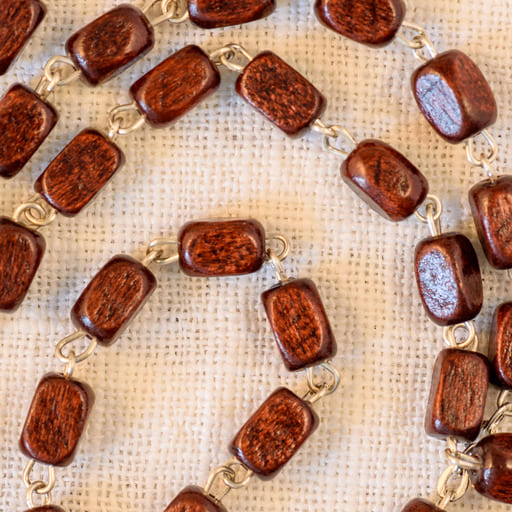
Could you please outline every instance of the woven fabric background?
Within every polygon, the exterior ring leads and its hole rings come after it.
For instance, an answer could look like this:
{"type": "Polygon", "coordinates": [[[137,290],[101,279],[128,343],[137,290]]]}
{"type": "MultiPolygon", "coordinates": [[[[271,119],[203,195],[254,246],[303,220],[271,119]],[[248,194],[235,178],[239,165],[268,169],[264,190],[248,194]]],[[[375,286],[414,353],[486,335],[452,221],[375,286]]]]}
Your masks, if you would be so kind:
{"type": "MultiPolygon", "coordinates": [[[[25,302],[15,315],[0,317],[0,511],[25,510],[22,470],[26,461],[17,450],[17,441],[34,388],[44,372],[63,368],[53,355],[56,341],[73,331],[68,312],[86,283],[110,257],[121,252],[140,256],[150,238],[175,235],[181,224],[195,218],[251,216],[260,220],[270,232],[281,232],[292,239],[292,254],[285,263],[289,275],[314,278],[321,291],[340,347],[334,362],[343,375],[338,393],[318,403],[321,426],[290,464],[272,481],[253,480],[247,488],[230,494],[224,502],[228,510],[243,512],[398,511],[409,498],[433,495],[437,478],[446,465],[443,443],[425,436],[423,422],[433,360],[443,346],[442,331],[428,320],[421,306],[414,281],[412,258],[415,244],[429,232],[413,218],[395,225],[372,213],[340,180],[340,159],[322,149],[321,137],[313,132],[291,140],[244,103],[234,92],[234,74],[224,70],[220,91],[171,127],[157,131],[147,127],[119,141],[128,163],[91,205],[74,219],[62,218],[43,230],[49,248],[25,302]]],[[[231,457],[226,447],[240,426],[271,391],[282,384],[303,392],[305,375],[285,372],[258,296],[276,281],[269,268],[245,278],[192,279],[171,268],[153,267],[160,285],[147,305],[115,346],[100,350],[75,373],[94,388],[97,400],[77,456],[69,467],[58,470],[54,501],[72,512],[161,511],[186,484],[203,484],[210,470],[231,457]]],[[[407,155],[429,177],[431,192],[443,198],[445,230],[460,230],[476,241],[466,198],[469,187],[483,177],[466,163],[463,148],[444,143],[421,116],[410,93],[409,77],[418,64],[410,51],[397,42],[379,51],[358,45],[324,28],[314,18],[312,0],[278,0],[275,15],[243,27],[206,31],[189,24],[158,26],[154,52],[114,80],[94,90],[79,82],[58,90],[51,98],[62,116],[59,124],[20,176],[0,183],[0,212],[6,216],[32,195],[32,182],[75,133],[90,125],[104,129],[107,111],[118,103],[129,103],[128,87],[136,78],[177,49],[194,42],[211,51],[229,42],[240,42],[253,54],[270,48],[308,77],[329,100],[323,120],[343,124],[360,140],[379,137],[407,155]]],[[[409,0],[408,19],[426,27],[437,49],[460,48],[482,67],[496,94],[501,115],[492,130],[500,145],[499,169],[508,172],[512,113],[512,2],[508,0],[409,0]]],[[[50,13],[11,72],[0,78],[1,91],[17,80],[35,86],[42,66],[51,56],[64,53],[63,43],[73,31],[113,6],[112,0],[46,0],[50,13]]],[[[491,269],[478,249],[484,278],[485,305],[476,322],[485,352],[493,307],[512,296],[506,275],[491,269]]],[[[452,511],[504,511],[508,508],[471,493],[452,511]]]]}

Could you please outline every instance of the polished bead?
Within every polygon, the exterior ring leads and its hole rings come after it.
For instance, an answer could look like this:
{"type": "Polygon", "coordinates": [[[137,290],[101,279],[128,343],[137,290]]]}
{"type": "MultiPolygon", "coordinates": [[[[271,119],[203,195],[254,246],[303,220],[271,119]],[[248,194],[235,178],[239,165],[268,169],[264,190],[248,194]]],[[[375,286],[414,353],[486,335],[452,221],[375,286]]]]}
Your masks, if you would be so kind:
{"type": "Polygon", "coordinates": [[[470,473],[474,487],[481,494],[489,498],[506,503],[512,504],[512,433],[501,433],[486,437],[479,442],[471,454],[478,457],[482,460],[482,467],[477,471],[470,473]]]}
{"type": "Polygon", "coordinates": [[[214,92],[220,83],[220,75],[216,66],[204,52],[197,46],[189,45],[170,56],[134,83],[130,88],[130,92],[140,111],[145,115],[147,120],[152,126],[159,127],[168,125],[186,113],[214,92]]]}
{"type": "Polygon", "coordinates": [[[275,0],[245,0],[242,2],[239,0],[188,0],[188,9],[191,21],[195,24],[203,28],[214,28],[244,24],[269,16],[275,10],[275,0]]]}
{"type": "Polygon", "coordinates": [[[267,51],[256,56],[245,68],[236,82],[236,90],[247,102],[279,128],[289,135],[295,135],[308,126],[321,115],[326,101],[318,90],[308,81],[294,69],[272,52],[267,51]]]}
{"type": "Polygon", "coordinates": [[[30,509],[24,512],[65,512],[65,510],[58,506],[54,505],[42,505],[44,506],[35,507],[30,509]]]}
{"type": "Polygon", "coordinates": [[[264,292],[262,296],[264,307],[286,367],[292,371],[314,365],[333,357],[336,352],[336,342],[319,293],[313,281],[306,279],[293,279],[278,285],[264,292]]]}
{"type": "Polygon", "coordinates": [[[39,382],[23,428],[20,440],[20,449],[26,456],[34,459],[39,462],[55,466],[65,466],[71,463],[76,452],[80,438],[85,428],[87,419],[94,402],[94,393],[87,384],[72,379],[68,379],[59,374],[48,374],[39,382]]]}
{"type": "Polygon", "coordinates": [[[471,320],[480,312],[483,302],[483,289],[479,265],[476,253],[469,239],[462,234],[448,233],[422,240],[417,246],[415,252],[415,274],[420,296],[426,311],[431,320],[439,325],[451,325],[471,320]]]}
{"type": "Polygon", "coordinates": [[[438,355],[434,367],[430,393],[425,422],[426,433],[432,436],[444,438],[449,436],[472,441],[478,436],[482,424],[489,382],[490,373],[489,364],[487,358],[481,354],[466,350],[450,348],[444,350],[438,355]]]}
{"type": "Polygon", "coordinates": [[[329,28],[357,42],[374,47],[384,46],[392,40],[400,27],[405,16],[406,8],[403,0],[317,0],[315,4],[315,12],[320,21],[329,28]]]}
{"type": "Polygon", "coordinates": [[[469,201],[474,221],[483,250],[488,260],[493,267],[500,269],[507,269],[512,268],[512,176],[501,176],[493,181],[485,180],[472,187],[469,193],[469,201]]]}
{"type": "Polygon", "coordinates": [[[89,203],[120,167],[124,161],[123,153],[116,145],[96,130],[86,129],[77,135],[50,164],[35,183],[35,190],[42,195],[49,204],[64,215],[70,216],[76,215],[89,203]]]}
{"type": "Polygon", "coordinates": [[[238,459],[257,475],[263,478],[271,478],[288,462],[317,427],[318,419],[308,403],[302,400],[286,388],[279,388],[273,393],[242,427],[231,444],[231,451],[238,459]]]}
{"type": "Polygon", "coordinates": [[[212,497],[206,495],[200,487],[194,486],[188,486],[180,492],[164,511],[165,512],[227,512],[223,505],[212,497]]]}
{"type": "Polygon", "coordinates": [[[43,100],[29,88],[17,83],[6,94],[0,101],[0,176],[7,178],[13,177],[23,168],[47,137],[54,127],[58,118],[57,113],[51,105],[43,100]]]}
{"type": "Polygon", "coordinates": [[[43,236],[5,217],[0,217],[0,311],[12,312],[16,310],[23,300],[33,280],[45,251],[46,244],[43,236]]]}
{"type": "Polygon", "coordinates": [[[465,54],[456,50],[452,50],[440,54],[416,70],[413,75],[412,80],[413,91],[419,107],[433,128],[448,142],[457,143],[477,134],[495,122],[497,115],[497,106],[491,89],[483,74],[473,61],[465,54]]]}
{"type": "Polygon", "coordinates": [[[66,41],[66,49],[73,61],[81,71],[84,79],[92,85],[98,85],[116,76],[150,51],[154,44],[154,35],[152,26],[144,14],[134,6],[127,4],[122,4],[101,16],[76,32],[66,41]]]}
{"type": "Polygon", "coordinates": [[[195,276],[212,277],[241,275],[255,272],[261,268],[265,259],[265,232],[263,227],[258,221],[251,219],[243,220],[221,220],[189,222],[182,227],[178,235],[178,244],[179,260],[181,268],[186,275],[195,276]]]}
{"type": "Polygon", "coordinates": [[[401,154],[390,146],[378,140],[365,140],[358,145],[343,162],[341,172],[345,183],[364,201],[374,210],[385,218],[392,221],[400,221],[412,215],[423,201],[428,193],[428,182],[418,169],[401,154]]]}
{"type": "Polygon", "coordinates": [[[493,372],[493,380],[500,386],[507,388],[512,388],[512,302],[507,302],[498,306],[494,312],[489,340],[488,356],[490,361],[493,372]]]}
{"type": "Polygon", "coordinates": [[[43,19],[46,14],[46,9],[43,3],[38,0],[2,0],[0,7],[0,75],[5,74],[43,19]]]}
{"type": "Polygon", "coordinates": [[[411,501],[405,505],[401,512],[445,512],[430,502],[424,499],[416,498],[411,501]]]}
{"type": "Polygon", "coordinates": [[[136,260],[126,255],[118,255],[113,258],[94,276],[73,307],[71,313],[71,318],[74,324],[92,337],[96,338],[99,343],[106,346],[113,344],[122,333],[128,324],[143,306],[156,287],[156,279],[149,269],[136,260]]]}

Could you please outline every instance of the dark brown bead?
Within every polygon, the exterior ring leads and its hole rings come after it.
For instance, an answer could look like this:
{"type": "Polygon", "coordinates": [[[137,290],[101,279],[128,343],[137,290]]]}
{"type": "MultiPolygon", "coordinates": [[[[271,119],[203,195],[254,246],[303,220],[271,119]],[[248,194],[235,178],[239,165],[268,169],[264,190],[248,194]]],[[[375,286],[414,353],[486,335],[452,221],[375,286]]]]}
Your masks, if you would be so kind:
{"type": "Polygon", "coordinates": [[[474,249],[468,238],[461,234],[455,233],[449,233],[424,239],[417,246],[415,252],[415,268],[416,280],[422,302],[428,315],[432,321],[439,325],[451,325],[471,320],[480,312],[483,302],[483,289],[478,259],[474,249]]]}
{"type": "Polygon", "coordinates": [[[488,356],[493,370],[493,380],[499,385],[506,388],[512,388],[512,302],[507,302],[498,306],[494,312],[489,342],[488,356]]]}
{"type": "Polygon", "coordinates": [[[190,110],[214,92],[220,83],[220,75],[215,65],[205,53],[197,46],[189,45],[170,56],[142,77],[131,86],[130,92],[140,111],[144,114],[151,125],[157,127],[167,126],[190,110]]]}
{"type": "Polygon", "coordinates": [[[444,438],[450,436],[472,441],[478,436],[482,424],[489,383],[490,373],[489,364],[487,358],[481,354],[466,350],[450,348],[442,351],[437,357],[433,372],[430,395],[426,413],[425,426],[427,434],[436,437],[444,438]]]}
{"type": "Polygon", "coordinates": [[[242,275],[255,272],[262,267],[265,257],[265,232],[263,227],[258,221],[251,219],[244,220],[229,220],[197,221],[186,223],[181,229],[178,235],[178,249],[180,266],[184,273],[191,276],[213,277],[242,275]]]}
{"type": "Polygon", "coordinates": [[[181,491],[165,510],[164,512],[226,512],[226,510],[222,504],[213,498],[204,494],[203,489],[196,486],[188,486],[181,491]]]}
{"type": "Polygon", "coordinates": [[[5,217],[0,217],[0,311],[13,312],[18,308],[27,293],[39,266],[45,251],[46,244],[43,236],[5,217]]]}
{"type": "Polygon", "coordinates": [[[75,325],[97,339],[98,343],[107,346],[113,344],[122,333],[129,322],[139,311],[156,288],[156,279],[149,269],[136,260],[126,255],[118,255],[111,259],[94,277],[82,293],[72,309],[71,318],[75,325]]]}
{"type": "Polygon", "coordinates": [[[44,505],[38,507],[32,508],[26,511],[27,512],[66,512],[61,507],[54,505],[44,505]]]}
{"type": "Polygon", "coordinates": [[[412,215],[423,201],[428,193],[428,182],[418,169],[401,154],[389,145],[377,140],[365,140],[358,145],[343,162],[341,172],[345,183],[364,201],[374,210],[385,218],[392,221],[400,221],[412,215]]]}
{"type": "Polygon", "coordinates": [[[497,106],[491,89],[483,74],[473,61],[465,54],[457,50],[452,50],[440,54],[416,70],[413,75],[412,82],[413,91],[419,107],[433,128],[448,142],[457,143],[475,135],[495,122],[497,115],[497,106]]]}
{"type": "Polygon", "coordinates": [[[325,99],[315,87],[294,69],[272,52],[267,51],[256,56],[245,68],[236,83],[236,90],[247,102],[279,128],[289,135],[295,135],[308,126],[321,115],[325,105],[325,99]]]}
{"type": "Polygon", "coordinates": [[[94,197],[109,180],[124,162],[124,155],[116,145],[96,130],[86,129],[77,135],[50,164],[37,180],[34,187],[36,191],[42,195],[50,205],[64,215],[71,216],[78,214],[94,197]]]}
{"type": "Polygon", "coordinates": [[[20,449],[26,456],[42,463],[57,466],[65,466],[71,463],[76,452],[80,438],[85,428],[87,419],[94,402],[94,393],[87,384],[56,374],[48,374],[39,382],[23,428],[20,440],[20,449]]]}
{"type": "Polygon", "coordinates": [[[292,371],[314,365],[332,357],[336,354],[336,342],[319,293],[313,281],[306,279],[294,279],[278,285],[266,291],[261,295],[264,307],[286,367],[292,371]]]}
{"type": "Polygon", "coordinates": [[[474,221],[483,250],[490,264],[494,267],[500,269],[507,269],[512,268],[512,176],[500,176],[493,182],[489,180],[485,180],[472,187],[469,193],[469,201],[474,221]]]}
{"type": "Polygon", "coordinates": [[[406,10],[403,0],[316,0],[315,11],[318,18],[324,25],[338,33],[355,41],[374,47],[380,47],[389,43],[394,37],[403,22],[406,10]]]}
{"type": "Polygon", "coordinates": [[[233,454],[244,464],[261,478],[271,478],[292,458],[306,440],[314,431],[318,424],[318,419],[308,403],[302,400],[286,388],[280,388],[270,395],[267,399],[245,424],[238,433],[232,443],[230,448],[233,454]]]}
{"type": "Polygon", "coordinates": [[[416,498],[405,505],[401,512],[445,512],[430,502],[424,499],[416,498]]]}
{"type": "Polygon", "coordinates": [[[501,433],[486,437],[479,442],[471,454],[479,457],[483,460],[482,469],[470,473],[474,487],[481,494],[489,498],[506,503],[512,504],[512,433],[501,433]]]}
{"type": "Polygon", "coordinates": [[[51,105],[43,100],[29,88],[17,83],[6,94],[0,101],[0,176],[7,178],[15,176],[25,165],[54,128],[58,118],[57,113],[51,105]]]}
{"type": "Polygon", "coordinates": [[[275,0],[245,0],[243,3],[238,0],[188,0],[188,9],[191,21],[200,27],[209,29],[236,25],[248,23],[268,16],[275,10],[275,0]]]}
{"type": "Polygon", "coordinates": [[[144,14],[138,9],[128,4],[122,4],[101,16],[76,32],[66,41],[66,49],[71,58],[81,71],[84,79],[92,85],[98,85],[110,79],[119,74],[149,52],[154,44],[154,34],[152,26],[144,14]]]}
{"type": "Polygon", "coordinates": [[[42,21],[46,14],[46,9],[43,3],[38,0],[2,0],[0,7],[0,75],[5,74],[39,25],[42,21]]]}

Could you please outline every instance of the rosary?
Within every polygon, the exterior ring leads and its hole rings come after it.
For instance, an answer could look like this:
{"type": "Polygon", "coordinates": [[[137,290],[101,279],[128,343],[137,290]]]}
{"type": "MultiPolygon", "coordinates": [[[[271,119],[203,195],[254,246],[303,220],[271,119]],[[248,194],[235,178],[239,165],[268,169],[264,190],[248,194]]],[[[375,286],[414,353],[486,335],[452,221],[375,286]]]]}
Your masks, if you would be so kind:
{"type": "MultiPolygon", "coordinates": [[[[98,196],[122,167],[129,165],[125,142],[145,126],[164,130],[213,96],[229,73],[236,78],[234,89],[242,99],[288,136],[318,135],[324,149],[340,160],[342,181],[373,210],[392,223],[415,217],[428,228],[430,236],[415,244],[414,269],[420,298],[427,316],[442,329],[442,337],[448,346],[435,360],[425,421],[426,434],[443,441],[447,465],[438,478],[435,494],[396,504],[402,512],[442,512],[474,490],[492,500],[512,504],[512,434],[503,432],[503,422],[512,415],[512,398],[507,390],[512,386],[512,303],[504,303],[496,307],[490,331],[488,357],[478,352],[479,338],[474,321],[485,301],[478,257],[471,241],[463,233],[442,230],[443,197],[431,191],[426,177],[408,158],[382,140],[356,140],[356,128],[325,120],[329,99],[277,52],[236,42],[212,47],[187,43],[140,76],[129,88],[129,101],[113,105],[102,128],[86,127],[73,136],[34,182],[34,195],[16,207],[11,217],[0,217],[0,310],[11,315],[30,297],[30,288],[44,258],[47,242],[40,231],[61,216],[74,218],[98,196]],[[495,407],[489,408],[488,391],[491,382],[500,389],[495,407]]],[[[316,402],[340,399],[341,372],[331,361],[338,349],[320,288],[311,279],[289,277],[284,262],[293,252],[293,239],[286,234],[270,232],[255,218],[191,219],[176,232],[149,241],[140,257],[125,254],[114,256],[94,275],[71,308],[71,319],[76,329],[56,343],[55,354],[64,367],[39,379],[19,439],[20,450],[28,459],[23,475],[29,511],[64,512],[51,496],[58,483],[56,470],[73,464],[95,400],[93,389],[74,373],[100,349],[114,344],[157,289],[159,273],[174,268],[191,277],[219,279],[272,270],[276,282],[260,291],[262,305],[285,369],[304,376],[300,392],[281,385],[267,396],[233,436],[229,449],[233,458],[213,469],[203,485],[188,485],[176,494],[164,512],[225,512],[224,496],[250,484],[256,477],[265,480],[276,477],[321,425],[316,402]]],[[[470,208],[486,263],[505,272],[512,268],[512,232],[509,217],[512,207],[512,178],[499,174],[496,164],[500,147],[491,131],[499,110],[485,75],[468,55],[455,49],[439,53],[424,27],[406,20],[406,7],[402,0],[373,1],[315,0],[316,17],[337,38],[341,35],[376,49],[395,41],[420,62],[410,81],[418,107],[434,130],[446,141],[462,146],[469,164],[483,175],[468,192],[470,208]]],[[[8,88],[0,102],[0,176],[9,179],[21,174],[58,123],[58,108],[53,103],[53,94],[79,79],[99,88],[152,50],[160,25],[191,23],[204,30],[272,19],[274,1],[154,0],[142,7],[120,4],[74,33],[65,43],[66,54],[49,58],[34,88],[18,83],[8,88]]],[[[7,0],[0,8],[0,36],[0,73],[6,73],[45,17],[46,7],[38,0],[7,0]]],[[[209,116],[209,106],[201,105],[198,116],[209,116]]]]}

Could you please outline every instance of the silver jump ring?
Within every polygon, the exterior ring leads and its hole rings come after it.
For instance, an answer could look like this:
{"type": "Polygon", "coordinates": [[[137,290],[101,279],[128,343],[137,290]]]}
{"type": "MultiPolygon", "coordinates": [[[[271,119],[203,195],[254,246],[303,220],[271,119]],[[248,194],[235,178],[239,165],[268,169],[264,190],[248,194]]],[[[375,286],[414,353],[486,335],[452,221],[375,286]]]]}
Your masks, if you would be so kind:
{"type": "Polygon", "coordinates": [[[72,361],[76,364],[83,362],[93,354],[97,346],[97,342],[96,338],[91,338],[87,347],[84,351],[76,355],[74,351],[71,351],[69,355],[65,355],[63,352],[64,347],[77,340],[89,336],[83,331],[79,330],[64,338],[58,342],[55,349],[55,353],[59,360],[64,363],[67,364],[72,361]]]}
{"type": "Polygon", "coordinates": [[[23,472],[23,480],[27,488],[30,488],[33,484],[37,482],[39,484],[35,490],[33,491],[40,495],[48,494],[52,491],[55,486],[56,482],[55,469],[53,466],[48,466],[48,483],[46,483],[41,480],[31,481],[30,475],[35,466],[36,462],[34,459],[30,459],[27,464],[23,472]]]}
{"type": "Polygon", "coordinates": [[[437,486],[437,492],[440,497],[443,498],[450,496],[449,502],[454,502],[460,500],[466,493],[470,484],[469,472],[466,470],[460,470],[456,464],[449,466],[444,470],[439,479],[437,486]],[[448,486],[450,479],[457,476],[461,478],[458,484],[455,488],[449,489],[448,486]]]}
{"type": "MultiPolygon", "coordinates": [[[[29,508],[29,509],[36,508],[36,506],[33,500],[33,494],[35,493],[40,494],[38,491],[46,485],[43,481],[34,481],[28,488],[26,494],[26,502],[29,508]]],[[[51,494],[49,491],[45,496],[43,501],[43,505],[46,506],[51,504],[51,494]]]]}
{"type": "Polygon", "coordinates": [[[306,368],[306,372],[308,391],[303,399],[313,403],[335,392],[339,386],[341,379],[338,370],[327,362],[321,363],[315,366],[306,368]],[[330,382],[323,382],[320,384],[315,383],[315,369],[320,368],[326,371],[330,376],[330,382]]]}
{"type": "Polygon", "coordinates": [[[328,128],[335,134],[334,136],[330,135],[324,134],[323,139],[323,145],[324,149],[332,153],[345,158],[349,157],[349,151],[336,147],[332,144],[331,139],[335,140],[342,137],[352,146],[351,150],[357,146],[357,142],[353,135],[345,128],[339,125],[329,125],[328,128]]]}
{"type": "Polygon", "coordinates": [[[108,112],[109,137],[111,138],[116,135],[127,135],[143,126],[146,120],[145,116],[142,115],[135,104],[136,103],[131,103],[117,106],[108,112]],[[124,117],[123,114],[129,112],[135,119],[123,126],[123,121],[124,117]]]}
{"type": "Polygon", "coordinates": [[[483,130],[478,134],[465,141],[466,156],[469,163],[474,166],[484,168],[495,162],[497,158],[499,149],[497,142],[488,130],[483,130]],[[475,155],[474,144],[478,135],[482,135],[490,147],[487,154],[483,153],[478,157],[475,155]]]}
{"type": "Polygon", "coordinates": [[[146,249],[146,255],[142,262],[146,266],[153,262],[162,265],[166,265],[174,263],[179,260],[179,256],[177,248],[178,247],[178,243],[176,239],[153,239],[148,245],[146,249]],[[167,249],[171,246],[175,247],[176,251],[168,256],[164,256],[167,249]]]}
{"type": "Polygon", "coordinates": [[[465,349],[470,348],[476,350],[478,346],[478,338],[474,324],[471,320],[466,322],[443,327],[443,338],[448,345],[453,348],[465,349]],[[457,341],[455,337],[455,332],[459,329],[465,329],[467,333],[465,338],[461,341],[457,341]]]}

